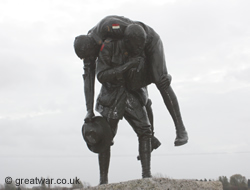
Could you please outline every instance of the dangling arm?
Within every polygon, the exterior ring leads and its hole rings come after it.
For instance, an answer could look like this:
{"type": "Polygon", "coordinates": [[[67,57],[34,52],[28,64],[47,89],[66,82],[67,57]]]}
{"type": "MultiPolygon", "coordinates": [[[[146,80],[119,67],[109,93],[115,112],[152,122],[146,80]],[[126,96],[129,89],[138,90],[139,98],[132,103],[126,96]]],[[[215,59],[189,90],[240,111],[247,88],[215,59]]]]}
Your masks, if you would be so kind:
{"type": "Polygon", "coordinates": [[[95,80],[95,66],[96,68],[95,60],[84,59],[84,72],[83,76],[84,84],[84,90],[86,105],[87,113],[84,120],[86,121],[84,122],[90,122],[95,115],[94,114],[93,110],[94,98],[95,80]]]}

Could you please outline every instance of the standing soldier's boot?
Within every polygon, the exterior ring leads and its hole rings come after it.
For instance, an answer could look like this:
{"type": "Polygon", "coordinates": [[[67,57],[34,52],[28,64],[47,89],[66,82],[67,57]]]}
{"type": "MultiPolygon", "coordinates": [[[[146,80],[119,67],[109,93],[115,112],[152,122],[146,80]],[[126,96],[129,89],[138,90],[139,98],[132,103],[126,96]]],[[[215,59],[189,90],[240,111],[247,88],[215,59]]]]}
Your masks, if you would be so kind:
{"type": "MultiPolygon", "coordinates": [[[[152,136],[151,141],[151,152],[155,149],[157,149],[161,144],[161,142],[154,136],[152,136]]],[[[138,155],[137,158],[138,161],[141,160],[140,155],[138,155]]]]}
{"type": "Polygon", "coordinates": [[[174,122],[176,130],[176,136],[175,143],[174,141],[175,146],[180,146],[186,144],[188,141],[188,135],[184,125],[182,119],[178,102],[177,98],[171,86],[170,85],[166,85],[168,84],[164,81],[158,84],[157,83],[157,88],[159,89],[162,96],[165,104],[174,122]]]}
{"type": "MultiPolygon", "coordinates": [[[[151,105],[152,105],[152,102],[149,98],[148,101],[145,107],[146,107],[147,112],[149,120],[151,124],[151,130],[153,134],[151,140],[151,153],[154,149],[156,150],[161,144],[161,143],[154,135],[154,126],[153,113],[151,105]]],[[[137,160],[140,160],[140,156],[137,156],[137,160]]]]}
{"type": "Polygon", "coordinates": [[[141,159],[142,171],[142,177],[144,178],[148,178],[152,177],[151,174],[150,164],[151,162],[151,138],[146,138],[148,139],[139,140],[139,154],[141,159]]]}
{"type": "Polygon", "coordinates": [[[108,173],[110,158],[110,147],[109,149],[102,153],[99,153],[98,158],[99,158],[99,162],[100,176],[100,184],[98,185],[107,184],[108,184],[108,173]]]}
{"type": "Polygon", "coordinates": [[[148,101],[145,107],[146,107],[147,112],[149,120],[150,120],[151,126],[151,130],[153,134],[152,137],[151,141],[151,145],[152,151],[155,149],[157,149],[161,144],[161,143],[154,135],[154,122],[153,111],[151,106],[152,104],[152,102],[149,98],[148,101]]]}

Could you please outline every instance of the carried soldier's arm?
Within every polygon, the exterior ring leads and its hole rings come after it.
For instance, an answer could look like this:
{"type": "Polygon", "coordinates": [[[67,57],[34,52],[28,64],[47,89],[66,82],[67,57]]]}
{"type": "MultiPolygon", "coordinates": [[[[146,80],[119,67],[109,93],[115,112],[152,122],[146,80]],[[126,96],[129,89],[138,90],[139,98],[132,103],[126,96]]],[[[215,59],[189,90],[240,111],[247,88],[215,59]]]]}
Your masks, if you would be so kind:
{"type": "Polygon", "coordinates": [[[95,79],[95,66],[96,68],[95,60],[85,59],[84,62],[84,72],[83,76],[84,84],[84,90],[86,105],[87,110],[87,114],[85,117],[85,122],[87,122],[91,121],[94,116],[95,116],[93,111],[94,97],[95,79]]]}

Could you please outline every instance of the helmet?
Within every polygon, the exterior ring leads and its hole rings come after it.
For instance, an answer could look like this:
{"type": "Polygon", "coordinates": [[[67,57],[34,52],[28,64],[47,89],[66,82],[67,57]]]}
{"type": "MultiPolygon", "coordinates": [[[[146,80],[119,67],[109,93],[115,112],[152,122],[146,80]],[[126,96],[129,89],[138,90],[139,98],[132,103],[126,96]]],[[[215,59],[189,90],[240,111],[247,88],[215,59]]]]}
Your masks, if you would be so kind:
{"type": "Polygon", "coordinates": [[[91,122],[84,123],[82,127],[82,134],[85,141],[88,147],[92,152],[96,153],[100,153],[106,151],[111,145],[113,138],[112,130],[111,130],[110,126],[106,120],[103,117],[99,116],[95,116],[92,120],[91,122]]]}

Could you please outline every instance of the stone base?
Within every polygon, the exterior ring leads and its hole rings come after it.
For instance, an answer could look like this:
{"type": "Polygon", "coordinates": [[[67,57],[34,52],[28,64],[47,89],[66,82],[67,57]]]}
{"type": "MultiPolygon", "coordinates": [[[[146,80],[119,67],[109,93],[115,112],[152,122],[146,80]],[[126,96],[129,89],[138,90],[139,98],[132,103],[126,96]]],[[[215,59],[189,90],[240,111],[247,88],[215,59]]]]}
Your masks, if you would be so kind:
{"type": "Polygon", "coordinates": [[[145,179],[131,180],[131,181],[116,183],[104,185],[102,185],[94,187],[84,188],[86,190],[223,190],[223,187],[221,182],[217,181],[210,181],[206,182],[191,180],[181,180],[177,179],[177,180],[173,179],[163,178],[147,178],[145,179]]]}

